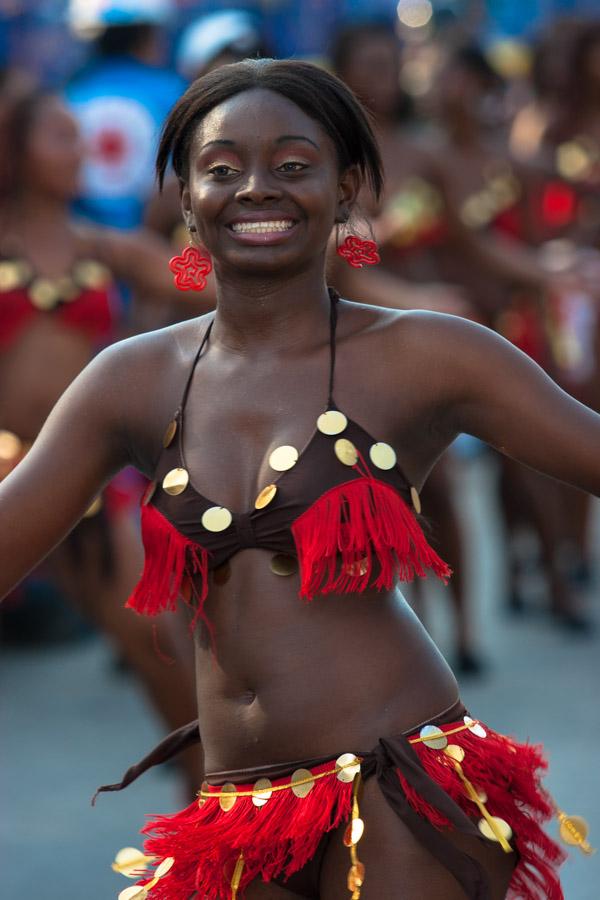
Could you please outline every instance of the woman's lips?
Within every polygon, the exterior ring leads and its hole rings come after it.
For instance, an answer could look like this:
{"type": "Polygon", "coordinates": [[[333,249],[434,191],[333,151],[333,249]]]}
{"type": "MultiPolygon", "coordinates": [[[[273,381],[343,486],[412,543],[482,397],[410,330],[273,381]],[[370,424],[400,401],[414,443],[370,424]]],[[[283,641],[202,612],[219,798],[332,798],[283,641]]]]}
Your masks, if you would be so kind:
{"type": "Polygon", "coordinates": [[[284,242],[295,230],[297,223],[290,219],[275,219],[271,220],[237,221],[226,227],[234,238],[239,243],[254,245],[275,244],[284,242]]]}

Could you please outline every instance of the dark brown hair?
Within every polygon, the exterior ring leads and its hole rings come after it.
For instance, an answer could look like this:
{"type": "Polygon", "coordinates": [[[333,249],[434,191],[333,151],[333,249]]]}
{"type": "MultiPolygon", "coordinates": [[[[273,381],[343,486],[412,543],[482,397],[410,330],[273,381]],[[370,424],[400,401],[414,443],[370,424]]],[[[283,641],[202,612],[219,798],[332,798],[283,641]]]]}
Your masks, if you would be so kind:
{"type": "Polygon", "coordinates": [[[312,64],[294,60],[250,59],[218,68],[193,82],[170,112],[163,129],[157,155],[156,169],[159,184],[161,188],[170,159],[178,179],[187,181],[191,139],[198,124],[212,109],[237,94],[256,88],[267,89],[286,97],[322,126],[335,145],[341,171],[355,164],[376,195],[380,195],[383,184],[383,170],[379,150],[367,113],[352,92],[335,76],[312,64]]]}

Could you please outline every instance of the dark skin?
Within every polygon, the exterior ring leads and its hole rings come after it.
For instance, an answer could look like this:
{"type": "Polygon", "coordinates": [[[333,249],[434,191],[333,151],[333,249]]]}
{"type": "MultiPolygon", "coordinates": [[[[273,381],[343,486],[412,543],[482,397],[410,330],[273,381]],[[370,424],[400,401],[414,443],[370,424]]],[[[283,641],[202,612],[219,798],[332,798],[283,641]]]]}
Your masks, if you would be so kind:
{"type": "MultiPolygon", "coordinates": [[[[197,127],[190,155],[190,174],[182,194],[184,215],[214,259],[219,304],[209,350],[197,369],[188,401],[184,452],[197,489],[233,510],[246,510],[269,479],[268,454],[281,443],[304,446],[327,397],[329,301],[324,276],[326,245],[334,222],[350,209],[361,185],[354,168],[340,173],[334,146],[320,125],[279,94],[257,89],[234,97],[212,111],[197,127]],[[238,240],[228,226],[235,217],[265,214],[297,223],[278,243],[250,246],[238,240]]],[[[349,748],[374,746],[378,738],[411,728],[455,702],[458,688],[451,672],[398,590],[373,596],[326,597],[307,605],[298,600],[296,576],[284,580],[270,573],[268,552],[253,548],[235,555],[228,584],[211,588],[206,610],[216,629],[216,659],[202,628],[196,631],[197,689],[206,772],[337,753],[349,748]]],[[[468,431],[528,465],[600,495],[600,417],[564,394],[536,365],[491,331],[458,318],[425,312],[400,312],[340,301],[336,398],[340,407],[378,438],[393,445],[408,479],[420,489],[433,465],[458,432],[468,431]]],[[[212,315],[115,344],[98,356],[59,401],[29,456],[0,487],[0,513],[13,527],[0,530],[0,594],[5,593],[72,528],[100,487],[121,467],[131,462],[151,478],[160,452],[162,436],[177,404],[198,343],[212,315]]],[[[365,846],[365,900],[421,897],[428,873],[428,896],[459,900],[463,895],[448,872],[437,868],[396,817],[388,815],[374,780],[365,787],[364,811],[373,836],[365,846]]],[[[318,896],[324,900],[346,897],[347,853],[335,834],[326,853],[318,896]]],[[[504,897],[512,860],[484,847],[497,898],[504,897]]],[[[291,898],[303,895],[277,886],[256,884],[248,891],[249,898],[291,898]]]]}

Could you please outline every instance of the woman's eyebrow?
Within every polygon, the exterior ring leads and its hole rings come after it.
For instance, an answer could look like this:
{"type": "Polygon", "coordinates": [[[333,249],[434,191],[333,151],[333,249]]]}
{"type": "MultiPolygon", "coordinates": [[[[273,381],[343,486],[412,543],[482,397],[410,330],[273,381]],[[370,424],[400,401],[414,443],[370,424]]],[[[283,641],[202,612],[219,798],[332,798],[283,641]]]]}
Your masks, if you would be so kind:
{"type": "Polygon", "coordinates": [[[231,146],[235,145],[235,141],[227,139],[216,139],[206,142],[199,150],[203,150],[207,147],[212,145],[231,146]]]}
{"type": "Polygon", "coordinates": [[[275,143],[279,144],[284,142],[291,141],[304,141],[309,143],[319,151],[320,149],[319,145],[312,140],[305,136],[299,135],[284,135],[276,139],[275,143]]]}

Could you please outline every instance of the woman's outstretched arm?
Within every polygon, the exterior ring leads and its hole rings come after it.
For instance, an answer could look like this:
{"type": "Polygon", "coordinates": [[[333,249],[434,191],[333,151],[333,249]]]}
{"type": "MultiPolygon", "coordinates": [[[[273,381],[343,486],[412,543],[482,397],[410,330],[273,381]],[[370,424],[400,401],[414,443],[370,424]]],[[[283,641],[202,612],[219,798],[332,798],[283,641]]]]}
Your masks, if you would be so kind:
{"type": "Polygon", "coordinates": [[[425,313],[430,319],[432,373],[439,387],[439,407],[435,419],[437,427],[447,440],[462,432],[476,436],[506,455],[532,468],[600,497],[600,416],[568,395],[533,361],[507,341],[488,329],[458,318],[425,313]]]}
{"type": "Polygon", "coordinates": [[[0,597],[4,596],[61,541],[80,519],[94,498],[114,473],[131,461],[128,443],[126,400],[136,388],[126,364],[128,342],[108,348],[97,356],[66,391],[56,405],[27,456],[0,485],[0,597]]]}

